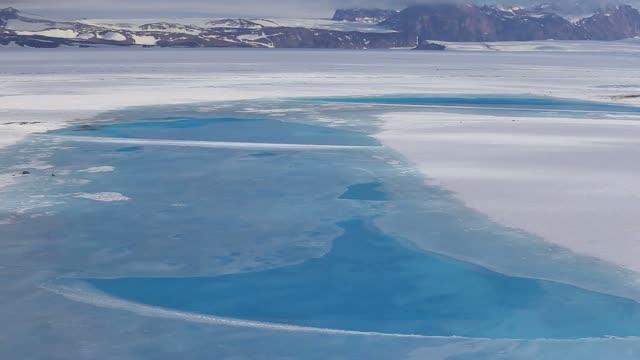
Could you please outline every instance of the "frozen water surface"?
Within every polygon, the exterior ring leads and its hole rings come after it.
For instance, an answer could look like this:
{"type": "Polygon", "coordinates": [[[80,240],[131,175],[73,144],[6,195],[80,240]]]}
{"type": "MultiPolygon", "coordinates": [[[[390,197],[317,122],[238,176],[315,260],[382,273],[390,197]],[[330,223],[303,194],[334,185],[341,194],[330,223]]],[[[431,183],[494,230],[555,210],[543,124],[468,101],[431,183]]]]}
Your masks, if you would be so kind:
{"type": "MultiPolygon", "coordinates": [[[[377,132],[380,107],[397,111],[406,105],[432,107],[451,113],[513,114],[540,117],[561,112],[586,121],[601,114],[636,115],[634,107],[534,97],[466,96],[445,95],[257,101],[177,107],[145,108],[102,116],[109,121],[78,123],[60,130],[29,137],[19,144],[4,150],[0,163],[13,180],[1,189],[0,234],[5,242],[0,273],[7,286],[0,297],[8,319],[20,319],[20,314],[39,313],[48,326],[16,322],[20,334],[32,334],[46,350],[57,343],[70,344],[79,357],[171,358],[177,355],[253,358],[257,350],[267,358],[534,358],[636,358],[638,354],[638,296],[634,273],[593,257],[580,255],[519,229],[508,228],[465,206],[445,189],[424,183],[423,176],[400,156],[369,136],[377,132]],[[205,143],[246,145],[206,147],[205,143]]],[[[4,335],[0,348],[13,356],[32,357],[35,345],[4,335]]]]}

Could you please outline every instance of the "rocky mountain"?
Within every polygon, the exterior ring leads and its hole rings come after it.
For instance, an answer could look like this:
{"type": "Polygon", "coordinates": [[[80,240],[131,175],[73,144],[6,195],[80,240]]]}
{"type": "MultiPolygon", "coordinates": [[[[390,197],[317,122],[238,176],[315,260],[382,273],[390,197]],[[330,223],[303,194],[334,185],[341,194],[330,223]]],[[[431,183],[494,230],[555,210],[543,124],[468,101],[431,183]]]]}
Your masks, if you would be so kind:
{"type": "Polygon", "coordinates": [[[560,40],[616,40],[640,35],[640,17],[637,10],[627,5],[601,10],[590,16],[576,22],[572,22],[554,13],[546,6],[538,6],[530,8],[503,8],[495,6],[449,3],[451,4],[428,4],[408,7],[380,24],[397,31],[415,35],[429,40],[474,42],[505,41],[523,41],[555,39],[560,40]]]}
{"type": "Polygon", "coordinates": [[[0,10],[0,27],[5,27],[7,23],[8,20],[17,16],[18,11],[16,9],[12,8],[6,8],[0,10]]]}
{"type": "Polygon", "coordinates": [[[585,38],[596,40],[614,40],[635,37],[640,35],[640,14],[637,9],[627,5],[623,5],[605,8],[592,16],[582,19],[576,24],[584,32],[585,38]]]}
{"type": "Polygon", "coordinates": [[[394,10],[371,8],[370,9],[364,8],[355,8],[351,9],[340,9],[336,10],[332,18],[335,21],[346,21],[376,24],[381,22],[397,14],[398,11],[394,10]]]}
{"type": "Polygon", "coordinates": [[[455,41],[518,41],[552,39],[564,40],[581,38],[574,25],[567,20],[555,14],[546,12],[542,9],[523,9],[519,8],[503,9],[492,6],[479,6],[468,4],[464,5],[454,4],[436,5],[431,4],[406,8],[395,16],[386,20],[383,24],[398,31],[415,34],[430,40],[455,41]]]}
{"type": "Polygon", "coordinates": [[[579,20],[570,21],[553,12],[552,7],[544,6],[508,8],[455,3],[439,4],[433,3],[408,7],[401,11],[373,9],[346,9],[335,11],[334,20],[319,20],[213,19],[190,23],[159,21],[132,23],[81,20],[75,21],[55,21],[24,14],[14,8],[0,9],[0,45],[12,44],[36,47],[117,45],[122,46],[201,47],[323,48],[360,49],[417,47],[421,49],[441,49],[432,41],[468,42],[521,41],[555,39],[560,40],[614,40],[640,36],[640,13],[630,6],[624,5],[606,8],[579,20]]]}

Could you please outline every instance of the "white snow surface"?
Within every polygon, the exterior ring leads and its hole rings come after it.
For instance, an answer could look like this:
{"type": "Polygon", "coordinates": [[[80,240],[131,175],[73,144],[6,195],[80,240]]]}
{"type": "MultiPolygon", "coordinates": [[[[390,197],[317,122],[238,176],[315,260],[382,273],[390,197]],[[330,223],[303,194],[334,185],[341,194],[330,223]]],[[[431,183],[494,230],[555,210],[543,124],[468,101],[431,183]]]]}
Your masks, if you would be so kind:
{"type": "Polygon", "coordinates": [[[48,30],[34,31],[15,31],[19,35],[26,35],[31,36],[36,35],[57,38],[73,39],[78,37],[78,33],[76,31],[69,29],[46,29],[48,30]]]}
{"type": "Polygon", "coordinates": [[[637,160],[640,155],[640,118],[624,120],[601,119],[539,118],[522,118],[448,114],[433,112],[395,112],[382,115],[383,129],[377,136],[381,142],[406,156],[428,178],[427,182],[451,190],[469,206],[489,215],[494,221],[510,227],[524,229],[554,243],[563,245],[579,253],[604,259],[636,271],[640,271],[637,255],[640,251],[640,236],[636,218],[640,211],[640,164],[637,160]]]}
{"type": "MultiPolygon", "coordinates": [[[[602,43],[582,43],[580,52],[557,50],[534,52],[501,51],[497,52],[329,51],[233,49],[36,49],[4,48],[0,63],[0,146],[12,145],[28,134],[59,127],[74,119],[86,119],[105,111],[132,106],[208,102],[277,97],[400,94],[527,94],[640,104],[640,99],[621,96],[637,94],[640,85],[635,42],[613,42],[605,52],[602,43]]],[[[640,224],[634,215],[640,214],[640,162],[634,161],[640,154],[640,122],[630,118],[570,119],[559,115],[548,118],[507,118],[427,112],[408,107],[405,111],[390,109],[380,116],[383,126],[378,136],[383,142],[415,164],[429,180],[453,191],[464,202],[501,223],[541,235],[548,241],[567,247],[578,253],[592,255],[640,272],[640,261],[637,257],[640,240],[640,224]]],[[[568,49],[576,45],[555,41],[568,49]]]]}
{"type": "Polygon", "coordinates": [[[549,40],[520,42],[516,41],[492,42],[436,42],[446,46],[449,51],[476,51],[507,52],[592,52],[615,53],[640,53],[640,39],[634,38],[617,41],[565,41],[549,40]]]}
{"type": "Polygon", "coordinates": [[[267,36],[263,33],[259,34],[252,34],[240,35],[236,38],[239,40],[244,41],[254,41],[265,38],[267,36]]]}
{"type": "Polygon", "coordinates": [[[134,41],[137,45],[156,45],[156,44],[158,40],[154,36],[148,35],[132,35],[132,37],[134,41]]]}
{"type": "Polygon", "coordinates": [[[106,40],[117,41],[124,41],[127,39],[122,33],[110,31],[108,32],[98,34],[98,38],[106,40]]]}

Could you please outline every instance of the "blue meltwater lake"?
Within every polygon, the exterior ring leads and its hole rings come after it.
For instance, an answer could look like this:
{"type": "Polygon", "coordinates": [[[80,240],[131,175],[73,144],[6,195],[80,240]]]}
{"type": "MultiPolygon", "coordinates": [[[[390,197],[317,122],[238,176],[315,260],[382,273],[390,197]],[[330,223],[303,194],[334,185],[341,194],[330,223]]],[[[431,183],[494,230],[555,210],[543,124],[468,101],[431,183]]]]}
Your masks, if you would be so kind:
{"type": "MultiPolygon", "coordinates": [[[[460,205],[447,191],[426,185],[418,174],[406,171],[407,165],[359,128],[324,127],[308,121],[293,122],[264,117],[190,116],[178,116],[76,126],[46,134],[44,138],[56,137],[59,145],[48,160],[59,174],[47,183],[32,184],[32,191],[44,191],[51,195],[70,194],[54,213],[10,226],[14,233],[65,240],[46,255],[62,263],[73,278],[111,296],[156,307],[240,319],[332,329],[397,334],[526,339],[542,338],[557,339],[640,335],[640,305],[633,300],[551,280],[506,275],[483,266],[431,252],[417,245],[420,239],[403,237],[388,223],[384,229],[377,222],[389,214],[407,220],[396,226],[420,228],[414,234],[453,247],[475,246],[496,249],[495,257],[508,258],[521,241],[534,247],[541,243],[538,238],[505,228],[460,205]],[[87,194],[121,193],[120,201],[102,202],[87,194]],[[285,147],[281,144],[319,145],[306,147],[285,147]],[[226,143],[263,144],[230,146],[226,143]]],[[[464,98],[395,98],[329,99],[333,102],[468,104],[504,107],[505,111],[518,106],[547,106],[568,110],[602,110],[607,105],[544,99],[484,98],[474,101],[464,98]]],[[[617,111],[634,111],[625,107],[613,107],[617,111]]],[[[556,263],[562,269],[565,255],[556,263]]]]}
{"type": "Polygon", "coordinates": [[[317,327],[387,333],[500,338],[573,338],[612,335],[637,335],[640,318],[640,305],[630,300],[583,290],[572,286],[546,281],[505,276],[482,268],[408,247],[381,233],[360,218],[338,223],[345,232],[333,241],[332,249],[323,256],[294,265],[269,270],[212,277],[94,279],[88,281],[95,287],[110,294],[137,302],[193,312],[213,314],[229,317],[317,327]]]}

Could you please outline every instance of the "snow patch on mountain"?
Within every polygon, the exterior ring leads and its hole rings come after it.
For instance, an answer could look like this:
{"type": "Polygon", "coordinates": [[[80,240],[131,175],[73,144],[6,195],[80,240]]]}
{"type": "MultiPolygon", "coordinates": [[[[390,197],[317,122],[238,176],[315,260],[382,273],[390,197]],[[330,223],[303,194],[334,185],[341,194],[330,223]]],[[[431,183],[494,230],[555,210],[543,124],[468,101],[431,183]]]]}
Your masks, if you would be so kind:
{"type": "Polygon", "coordinates": [[[47,21],[25,21],[21,19],[8,19],[5,28],[7,29],[17,31],[41,31],[53,28],[67,28],[70,26],[66,24],[47,21]]]}
{"type": "Polygon", "coordinates": [[[74,39],[78,37],[78,33],[76,31],[69,29],[47,29],[49,30],[35,31],[16,31],[17,35],[38,36],[42,36],[56,38],[70,39],[74,39]]]}
{"type": "Polygon", "coordinates": [[[114,41],[125,41],[128,39],[124,35],[118,32],[109,31],[104,33],[98,34],[98,38],[105,40],[114,41]]]}
{"type": "Polygon", "coordinates": [[[134,39],[135,44],[140,45],[146,45],[151,46],[156,45],[158,40],[154,36],[148,35],[132,35],[133,41],[134,39]]]}

